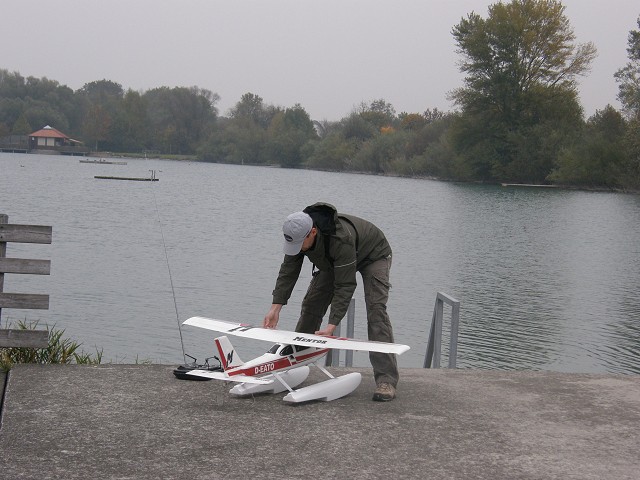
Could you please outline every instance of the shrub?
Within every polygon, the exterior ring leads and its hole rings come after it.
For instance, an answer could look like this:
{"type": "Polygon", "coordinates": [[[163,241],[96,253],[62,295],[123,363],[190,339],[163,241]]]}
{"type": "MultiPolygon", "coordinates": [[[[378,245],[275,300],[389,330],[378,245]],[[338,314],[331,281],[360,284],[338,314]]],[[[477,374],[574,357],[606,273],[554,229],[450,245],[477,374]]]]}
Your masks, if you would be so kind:
{"type": "MultiPolygon", "coordinates": [[[[102,360],[102,351],[96,351],[95,355],[79,350],[81,344],[64,337],[64,330],[57,329],[54,327],[45,326],[48,333],[48,344],[46,348],[34,349],[36,348],[0,348],[0,370],[7,371],[15,364],[24,363],[49,364],[88,364],[93,365],[100,364],[102,360]]],[[[27,323],[26,321],[19,321],[16,328],[26,330],[34,330],[38,327],[38,322],[27,323]]]]}

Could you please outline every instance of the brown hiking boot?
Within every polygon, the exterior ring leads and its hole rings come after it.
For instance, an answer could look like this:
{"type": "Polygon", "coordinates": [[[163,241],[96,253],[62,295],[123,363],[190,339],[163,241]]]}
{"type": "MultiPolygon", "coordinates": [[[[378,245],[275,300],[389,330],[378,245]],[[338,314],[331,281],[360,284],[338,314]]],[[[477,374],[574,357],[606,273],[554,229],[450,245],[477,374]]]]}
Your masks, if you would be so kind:
{"type": "Polygon", "coordinates": [[[396,389],[389,383],[385,382],[378,384],[373,396],[372,401],[379,401],[384,402],[393,400],[396,396],[396,389]]]}

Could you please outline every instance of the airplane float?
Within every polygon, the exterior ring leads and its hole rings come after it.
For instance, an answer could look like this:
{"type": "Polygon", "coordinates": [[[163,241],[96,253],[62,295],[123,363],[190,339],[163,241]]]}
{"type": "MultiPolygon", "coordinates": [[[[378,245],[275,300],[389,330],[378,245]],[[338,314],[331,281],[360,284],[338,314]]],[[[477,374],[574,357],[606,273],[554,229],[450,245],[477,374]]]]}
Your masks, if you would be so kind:
{"type": "Polygon", "coordinates": [[[330,349],[338,349],[400,354],[409,350],[409,346],[400,344],[358,340],[341,337],[325,336],[282,330],[276,330],[202,317],[193,317],[184,321],[182,325],[189,325],[235,336],[273,342],[277,342],[265,354],[246,362],[242,361],[226,335],[214,339],[223,371],[196,369],[188,371],[189,375],[219,380],[239,382],[229,392],[234,395],[243,396],[259,393],[274,393],[289,392],[282,400],[295,403],[315,400],[330,401],[348,395],[358,387],[361,381],[361,373],[353,372],[336,378],[317,362],[327,354],[330,349]],[[295,390],[308,377],[310,364],[314,364],[330,379],[323,382],[295,390]]]}

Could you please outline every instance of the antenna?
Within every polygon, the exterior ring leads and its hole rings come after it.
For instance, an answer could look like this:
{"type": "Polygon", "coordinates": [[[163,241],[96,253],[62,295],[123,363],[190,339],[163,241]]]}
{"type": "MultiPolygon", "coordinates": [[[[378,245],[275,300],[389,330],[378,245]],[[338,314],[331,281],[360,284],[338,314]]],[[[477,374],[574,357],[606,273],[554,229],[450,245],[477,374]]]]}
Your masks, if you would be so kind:
{"type": "MultiPolygon", "coordinates": [[[[167,250],[163,229],[158,207],[155,191],[153,193],[154,203],[161,234],[166,263],[168,271],[170,282],[174,305],[180,340],[184,363],[187,364],[184,344],[179,317],[178,309],[174,285],[167,250]]],[[[153,177],[155,174],[155,170],[150,170],[153,177]]],[[[153,184],[151,181],[151,187],[153,190],[153,184]]]]}

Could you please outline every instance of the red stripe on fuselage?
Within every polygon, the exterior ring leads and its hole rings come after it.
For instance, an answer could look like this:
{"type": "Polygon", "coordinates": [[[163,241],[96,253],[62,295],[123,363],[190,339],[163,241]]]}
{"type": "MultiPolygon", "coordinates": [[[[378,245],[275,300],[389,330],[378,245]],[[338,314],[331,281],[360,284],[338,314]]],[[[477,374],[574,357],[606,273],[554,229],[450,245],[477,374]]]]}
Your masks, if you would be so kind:
{"type": "Polygon", "coordinates": [[[321,349],[305,354],[296,356],[296,360],[299,362],[307,360],[314,357],[319,357],[323,355],[328,352],[328,349],[321,349]]]}
{"type": "Polygon", "coordinates": [[[311,361],[315,358],[318,358],[327,353],[329,349],[315,349],[312,352],[301,355],[295,356],[295,360],[293,363],[288,356],[277,359],[276,360],[245,368],[241,366],[238,367],[226,372],[230,376],[237,375],[256,376],[265,375],[292,367],[298,363],[307,361],[311,361]]]}
{"type": "Polygon", "coordinates": [[[231,371],[227,372],[229,376],[236,375],[256,376],[269,374],[284,369],[291,367],[292,365],[287,356],[282,358],[246,368],[240,367],[231,371]]]}

